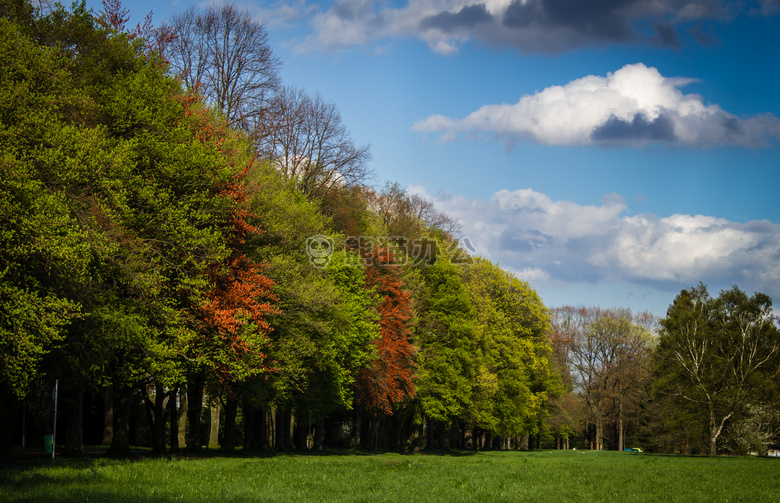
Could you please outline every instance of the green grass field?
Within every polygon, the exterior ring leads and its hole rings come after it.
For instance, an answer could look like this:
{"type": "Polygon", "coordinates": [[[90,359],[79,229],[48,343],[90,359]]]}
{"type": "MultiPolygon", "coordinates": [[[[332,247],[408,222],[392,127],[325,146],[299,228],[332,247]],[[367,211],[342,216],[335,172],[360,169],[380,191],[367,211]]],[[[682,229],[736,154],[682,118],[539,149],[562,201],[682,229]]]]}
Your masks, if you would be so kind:
{"type": "Polygon", "coordinates": [[[737,457],[706,458],[588,451],[538,451],[417,454],[412,455],[339,452],[320,454],[285,454],[267,453],[260,457],[210,457],[121,461],[98,458],[75,460],[63,459],[0,463],[0,501],[260,501],[301,502],[305,501],[394,502],[437,501],[451,503],[462,501],[555,501],[777,501],[780,497],[780,459],[737,457]]]}

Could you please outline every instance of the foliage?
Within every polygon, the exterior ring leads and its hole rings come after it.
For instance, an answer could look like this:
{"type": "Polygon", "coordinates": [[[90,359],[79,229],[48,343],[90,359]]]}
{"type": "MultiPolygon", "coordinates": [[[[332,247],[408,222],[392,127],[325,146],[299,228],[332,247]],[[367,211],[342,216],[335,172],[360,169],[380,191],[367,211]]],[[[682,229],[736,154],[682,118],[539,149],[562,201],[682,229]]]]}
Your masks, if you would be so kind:
{"type": "MultiPolygon", "coordinates": [[[[12,226],[2,236],[22,244],[3,243],[4,249],[17,250],[2,279],[13,279],[13,287],[3,285],[10,311],[2,324],[25,342],[13,344],[19,360],[6,368],[25,368],[29,376],[35,376],[35,362],[59,339],[66,353],[85,348],[75,333],[68,335],[62,330],[79,310],[85,321],[79,327],[101,342],[90,345],[104,358],[113,379],[132,385],[145,375],[156,375],[158,379],[176,379],[177,367],[196,335],[187,312],[201,303],[204,294],[212,288],[209,273],[230,257],[228,225],[239,201],[228,191],[238,172],[225,151],[226,136],[204,135],[204,114],[190,114],[194,102],[183,98],[177,82],[166,75],[156,56],[144,53],[141,41],[113,27],[102,28],[81,6],[72,12],[59,8],[24,29],[2,18],[5,67],[0,91],[10,99],[3,99],[3,175],[4,209],[12,226]],[[29,324],[30,313],[37,312],[38,327],[29,324]],[[37,304],[35,312],[22,305],[32,300],[37,304]],[[28,272],[15,267],[23,258],[28,272]],[[38,220],[24,223],[27,214],[38,220]]],[[[25,383],[11,383],[22,394],[25,383]]]]}
{"type": "Polygon", "coordinates": [[[711,298],[705,286],[701,285],[682,291],[677,297],[662,321],[661,337],[656,356],[657,379],[655,389],[657,394],[672,395],[702,411],[709,423],[709,454],[716,455],[717,441],[727,421],[738,413],[746,404],[761,405],[766,392],[772,388],[780,371],[780,332],[772,315],[772,300],[760,292],[750,297],[736,287],[723,292],[716,298],[711,298]]]}
{"type": "Polygon", "coordinates": [[[474,310],[456,267],[447,260],[441,260],[425,269],[426,305],[417,328],[416,339],[420,347],[418,376],[415,384],[424,414],[435,421],[444,421],[464,416],[471,406],[473,390],[477,369],[473,358],[476,348],[476,323],[474,310]]]}
{"type": "Polygon", "coordinates": [[[381,299],[378,308],[380,330],[379,337],[371,341],[374,347],[376,356],[370,364],[361,370],[357,385],[358,389],[357,401],[368,410],[392,414],[394,405],[414,396],[415,390],[412,380],[415,366],[414,358],[416,351],[410,342],[412,309],[409,292],[405,290],[398,270],[388,249],[376,249],[370,258],[370,263],[367,269],[366,286],[375,292],[381,299]]]}
{"type": "Polygon", "coordinates": [[[538,419],[544,416],[544,406],[554,381],[549,361],[551,350],[546,338],[549,322],[549,314],[536,293],[524,282],[483,259],[477,259],[464,268],[464,281],[477,312],[478,332],[475,359],[479,365],[474,395],[473,423],[478,426],[497,435],[513,436],[538,432],[538,419]]]}
{"type": "Polygon", "coordinates": [[[726,447],[732,452],[743,454],[755,453],[761,455],[766,455],[770,447],[780,443],[780,412],[774,407],[773,402],[756,405],[748,404],[737,418],[724,433],[726,447]]]}
{"type": "Polygon", "coordinates": [[[659,448],[689,452],[716,449],[718,440],[733,451],[760,450],[777,441],[777,419],[771,408],[779,393],[780,337],[767,295],[748,296],[735,287],[713,300],[702,285],[682,292],[668,311],[651,365],[656,325],[654,317],[622,309],[560,308],[550,312],[530,285],[482,258],[469,257],[456,240],[459,225],[427,200],[391,182],[380,189],[370,188],[369,147],[355,145],[336,107],[320,96],[282,86],[264,27],[233,5],[186,11],[169,26],[153,28],[150,17],[132,31],[125,27],[130,15],[119,0],[106,0],[96,16],[83,3],[40,10],[24,0],[0,3],[0,335],[0,381],[4,397],[44,396],[47,379],[61,378],[80,394],[113,385],[125,434],[132,395],[155,387],[154,446],[161,453],[164,416],[177,408],[167,390],[188,389],[191,399],[189,432],[197,445],[198,399],[206,382],[211,395],[228,397],[232,419],[271,411],[316,419],[320,441],[324,428],[358,435],[363,411],[370,413],[375,443],[383,435],[388,445],[413,448],[448,428],[461,439],[537,437],[591,437],[599,448],[612,431],[621,446],[626,436],[652,433],[659,448]],[[310,256],[312,239],[324,246],[319,257],[310,256]],[[353,425],[344,418],[357,406],[353,425]]]}
{"type": "Polygon", "coordinates": [[[378,336],[378,320],[373,308],[376,302],[372,291],[365,288],[365,270],[352,266],[343,252],[330,255],[327,269],[317,269],[306,254],[306,240],[314,235],[337,240],[339,235],[328,235],[329,219],[296,188],[295,184],[266,163],[256,163],[249,173],[252,211],[263,224],[266,232],[253,238],[251,244],[255,258],[269,264],[268,274],[275,282],[274,290],[279,299],[280,312],[269,318],[273,327],[271,357],[277,372],[271,378],[277,403],[292,404],[319,417],[337,408],[352,406],[353,386],[360,371],[368,365],[373,356],[369,343],[378,336]]]}

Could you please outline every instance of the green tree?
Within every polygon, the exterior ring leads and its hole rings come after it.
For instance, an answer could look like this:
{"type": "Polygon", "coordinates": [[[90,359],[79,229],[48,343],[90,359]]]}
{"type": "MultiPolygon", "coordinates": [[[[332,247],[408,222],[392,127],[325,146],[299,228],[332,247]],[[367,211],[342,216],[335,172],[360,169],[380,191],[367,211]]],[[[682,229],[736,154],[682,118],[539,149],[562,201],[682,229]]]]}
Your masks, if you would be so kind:
{"type": "Polygon", "coordinates": [[[72,211],[72,200],[63,189],[50,164],[70,160],[63,150],[82,157],[100,144],[87,129],[69,127],[63,116],[63,105],[84,100],[82,93],[73,89],[61,54],[56,50],[39,46],[24,33],[24,27],[0,17],[0,64],[4,68],[0,80],[0,123],[4,124],[0,138],[0,248],[4,251],[0,256],[0,356],[2,381],[20,397],[24,397],[31,382],[38,375],[41,359],[56,343],[64,338],[71,321],[81,315],[81,305],[67,294],[78,289],[90,278],[90,260],[88,236],[72,211]]]}
{"type": "Polygon", "coordinates": [[[321,447],[322,422],[327,414],[337,409],[352,408],[354,383],[360,371],[368,365],[374,355],[370,342],[378,336],[378,319],[375,310],[377,300],[370,289],[365,288],[365,269],[342,251],[335,251],[338,242],[344,240],[338,234],[330,234],[331,221],[289,180],[268,164],[258,163],[251,172],[252,210],[263,224],[265,232],[252,242],[256,258],[269,263],[268,275],[276,282],[274,290],[279,299],[281,312],[269,318],[273,327],[271,357],[277,370],[266,382],[271,388],[266,395],[267,401],[282,409],[295,408],[298,420],[311,417],[318,425],[314,443],[321,447]],[[321,263],[314,263],[308,246],[313,238],[329,246],[321,263]]]}
{"type": "MultiPolygon", "coordinates": [[[[476,321],[473,306],[456,267],[445,258],[423,269],[426,290],[423,308],[418,313],[420,318],[416,328],[416,342],[419,346],[417,378],[415,384],[420,405],[424,416],[441,430],[443,426],[465,416],[471,407],[476,373],[478,369],[473,358],[476,347],[476,321]]],[[[432,424],[429,433],[434,429],[432,424]]],[[[444,445],[448,442],[445,436],[444,445]]]]}
{"type": "Polygon", "coordinates": [[[746,404],[758,405],[762,403],[762,394],[771,387],[780,372],[780,332],[772,315],[772,300],[764,294],[757,293],[750,297],[736,287],[722,292],[716,299],[711,298],[705,286],[701,284],[678,294],[661,323],[662,329],[656,357],[656,392],[673,395],[689,405],[703,409],[708,425],[708,453],[713,456],[717,454],[718,440],[727,421],[738,414],[746,404]]]}
{"type": "Polygon", "coordinates": [[[549,313],[534,290],[529,285],[484,259],[476,258],[464,267],[464,280],[477,313],[479,341],[474,357],[479,364],[474,397],[474,417],[477,426],[505,439],[521,435],[538,434],[547,399],[554,383],[554,377],[550,365],[551,348],[547,340],[549,313]]]}
{"type": "Polygon", "coordinates": [[[240,203],[229,191],[241,167],[227,152],[248,150],[238,136],[204,137],[204,107],[183,96],[179,83],[167,75],[164,62],[139,38],[122,30],[121,21],[98,23],[81,4],[69,12],[59,6],[45,16],[30,15],[20,26],[1,18],[4,72],[0,80],[3,160],[2,189],[9,196],[2,209],[11,217],[3,229],[3,247],[13,252],[3,277],[2,295],[7,298],[2,347],[8,355],[9,380],[18,391],[26,385],[13,375],[14,369],[23,369],[27,376],[35,376],[37,361],[57,342],[74,364],[71,372],[53,363],[49,370],[89,376],[98,360],[114,389],[117,408],[113,453],[127,453],[127,400],[134,389],[149,382],[173,384],[181,381],[188,364],[201,365],[204,354],[190,351],[203,335],[198,309],[216,284],[212,272],[234,254],[229,230],[240,203]],[[87,333],[64,329],[79,310],[87,333]],[[19,219],[19,211],[40,215],[34,219],[19,219]],[[35,301],[36,312],[24,305],[35,301]]]}

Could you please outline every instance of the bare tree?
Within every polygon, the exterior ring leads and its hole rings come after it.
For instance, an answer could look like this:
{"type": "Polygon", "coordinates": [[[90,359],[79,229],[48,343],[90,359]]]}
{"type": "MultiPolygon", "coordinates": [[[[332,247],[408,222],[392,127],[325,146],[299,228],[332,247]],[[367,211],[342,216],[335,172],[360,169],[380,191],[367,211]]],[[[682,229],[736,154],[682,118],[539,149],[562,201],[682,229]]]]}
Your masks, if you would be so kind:
{"type": "Polygon", "coordinates": [[[460,234],[460,225],[458,221],[436,209],[433,203],[417,194],[411,194],[397,182],[393,183],[387,182],[380,193],[374,193],[372,199],[373,208],[382,219],[384,224],[392,234],[413,238],[418,237],[429,230],[436,229],[440,230],[454,239],[460,234]]]}
{"type": "Polygon", "coordinates": [[[611,402],[615,411],[615,426],[618,436],[618,450],[623,450],[625,446],[626,417],[637,408],[644,385],[649,379],[649,357],[652,344],[652,335],[640,322],[653,323],[651,314],[645,312],[633,317],[628,310],[617,316],[608,316],[596,321],[592,326],[599,334],[601,339],[607,343],[613,358],[605,376],[606,396],[611,402]]]}
{"type": "Polygon", "coordinates": [[[268,35],[261,23],[253,19],[247,11],[240,11],[233,3],[220,6],[209,6],[204,13],[192,7],[172,19],[172,27],[176,37],[167,49],[166,55],[170,61],[172,70],[180,75],[186,87],[191,90],[198,90],[209,103],[224,113],[230,124],[250,132],[257,129],[256,123],[263,120],[270,98],[279,85],[278,73],[281,63],[274,55],[268,42],[268,35]]]}
{"type": "Polygon", "coordinates": [[[257,138],[259,153],[268,159],[289,178],[296,180],[302,191],[307,194],[327,190],[337,185],[351,186],[365,183],[371,176],[367,163],[370,158],[369,146],[356,146],[335,105],[326,101],[318,94],[312,97],[302,90],[283,86],[274,96],[268,113],[253,135],[257,138]]]}
{"type": "Polygon", "coordinates": [[[602,449],[605,426],[610,408],[616,409],[616,427],[618,434],[618,448],[623,449],[625,428],[624,421],[628,408],[636,402],[651,343],[650,328],[654,325],[653,317],[646,312],[635,316],[627,309],[603,310],[594,307],[586,308],[562,307],[553,310],[553,323],[558,349],[570,371],[575,389],[582,396],[595,427],[595,449],[602,449]]]}

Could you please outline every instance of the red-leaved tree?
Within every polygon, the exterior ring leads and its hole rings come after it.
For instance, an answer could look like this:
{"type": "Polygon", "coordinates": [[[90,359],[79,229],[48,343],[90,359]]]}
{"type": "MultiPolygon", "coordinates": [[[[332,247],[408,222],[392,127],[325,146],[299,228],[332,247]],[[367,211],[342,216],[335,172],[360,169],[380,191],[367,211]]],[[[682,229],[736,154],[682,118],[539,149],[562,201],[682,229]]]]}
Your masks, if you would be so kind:
{"type": "Polygon", "coordinates": [[[399,273],[398,266],[394,264],[391,252],[386,248],[380,248],[373,251],[367,271],[367,286],[374,289],[382,299],[379,306],[380,322],[380,338],[373,342],[376,346],[376,358],[369,367],[361,371],[357,384],[357,402],[368,411],[393,414],[393,405],[415,395],[415,389],[412,381],[415,365],[414,358],[416,350],[409,341],[412,307],[409,292],[405,289],[399,273]]]}
{"type": "Polygon", "coordinates": [[[213,224],[222,234],[227,252],[225,260],[210,265],[207,272],[208,288],[201,303],[194,314],[201,324],[200,337],[193,341],[192,350],[195,361],[199,362],[188,380],[190,435],[188,449],[199,451],[200,444],[199,427],[203,385],[207,371],[216,377],[227,396],[226,406],[225,442],[231,450],[234,439],[236,405],[235,384],[255,375],[272,370],[267,360],[271,328],[267,316],[277,312],[276,298],[272,291],[273,281],[264,274],[265,266],[252,260],[244,251],[247,239],[262,232],[253,222],[257,217],[248,209],[245,178],[254,159],[247,159],[240,140],[236,140],[224,122],[216,120],[204,107],[199,97],[190,93],[182,99],[186,116],[197,130],[198,139],[213,146],[221,155],[227,167],[233,174],[228,181],[218,184],[212,189],[225,206],[222,217],[213,224]],[[244,162],[244,169],[237,168],[244,162]]]}

